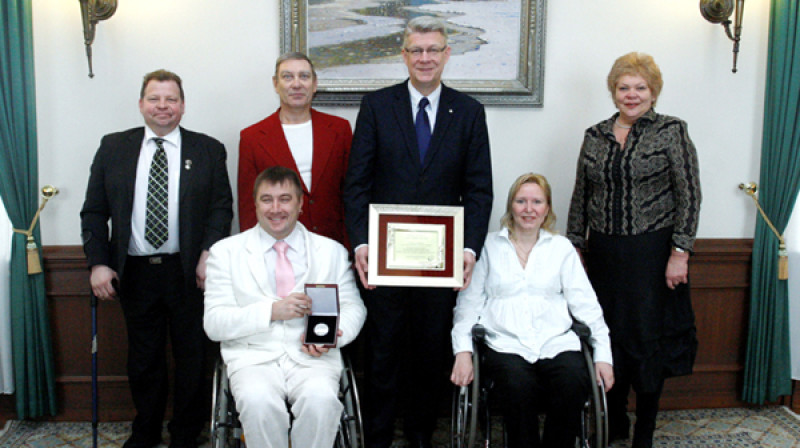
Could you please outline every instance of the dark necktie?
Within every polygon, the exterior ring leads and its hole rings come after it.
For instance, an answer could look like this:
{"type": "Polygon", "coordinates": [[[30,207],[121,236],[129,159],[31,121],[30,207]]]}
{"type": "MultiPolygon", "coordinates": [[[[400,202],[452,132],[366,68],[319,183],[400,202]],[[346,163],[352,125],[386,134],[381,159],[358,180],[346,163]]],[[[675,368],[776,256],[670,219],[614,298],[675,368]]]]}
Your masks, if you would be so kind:
{"type": "Polygon", "coordinates": [[[145,240],[156,249],[160,248],[168,239],[169,235],[168,222],[168,163],[163,145],[164,139],[155,137],[154,141],[157,147],[151,165],[149,173],[146,209],[145,240]]]}
{"type": "Polygon", "coordinates": [[[420,156],[420,162],[424,161],[426,152],[429,146],[431,138],[431,128],[429,119],[425,109],[429,102],[428,97],[423,97],[418,104],[418,112],[417,110],[415,125],[420,156]]]}

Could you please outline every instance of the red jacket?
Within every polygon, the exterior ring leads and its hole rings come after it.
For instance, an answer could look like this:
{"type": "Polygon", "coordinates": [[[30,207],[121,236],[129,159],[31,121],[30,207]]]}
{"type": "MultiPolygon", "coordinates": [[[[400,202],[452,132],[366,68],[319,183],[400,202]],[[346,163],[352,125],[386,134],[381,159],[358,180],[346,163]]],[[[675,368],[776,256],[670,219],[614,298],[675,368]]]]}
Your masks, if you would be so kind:
{"type": "MultiPolygon", "coordinates": [[[[342,118],[317,111],[311,108],[313,138],[312,175],[312,188],[310,192],[303,181],[303,206],[299,221],[312,231],[331,238],[344,244],[349,250],[344,224],[344,211],[342,199],[342,189],[347,167],[352,136],[352,132],[349,122],[342,118]]],[[[267,168],[278,165],[287,167],[299,173],[297,166],[289,148],[280,122],[278,110],[267,118],[241,131],[239,149],[238,186],[239,219],[241,232],[257,224],[253,194],[253,185],[257,175],[267,168]]]]}

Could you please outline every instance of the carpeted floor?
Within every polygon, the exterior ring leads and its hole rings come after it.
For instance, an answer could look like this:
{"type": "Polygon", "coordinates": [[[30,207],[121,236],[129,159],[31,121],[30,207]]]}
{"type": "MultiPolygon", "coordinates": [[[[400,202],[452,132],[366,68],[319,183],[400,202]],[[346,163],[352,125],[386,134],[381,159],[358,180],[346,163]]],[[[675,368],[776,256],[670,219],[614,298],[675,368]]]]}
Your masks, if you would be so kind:
{"type": "MultiPolygon", "coordinates": [[[[659,414],[656,433],[655,446],[665,448],[692,448],[707,447],[730,448],[785,448],[800,447],[800,417],[784,407],[766,407],[757,409],[721,409],[664,411],[659,414]]],[[[58,423],[19,421],[10,421],[0,435],[0,448],[45,448],[76,447],[87,448],[92,446],[92,429],[90,423],[58,423]]],[[[127,437],[130,424],[125,422],[99,423],[99,447],[120,447],[127,437]]],[[[434,440],[436,448],[449,447],[449,422],[443,418],[434,440]]],[[[629,442],[616,442],[611,448],[629,447],[629,442]]]]}

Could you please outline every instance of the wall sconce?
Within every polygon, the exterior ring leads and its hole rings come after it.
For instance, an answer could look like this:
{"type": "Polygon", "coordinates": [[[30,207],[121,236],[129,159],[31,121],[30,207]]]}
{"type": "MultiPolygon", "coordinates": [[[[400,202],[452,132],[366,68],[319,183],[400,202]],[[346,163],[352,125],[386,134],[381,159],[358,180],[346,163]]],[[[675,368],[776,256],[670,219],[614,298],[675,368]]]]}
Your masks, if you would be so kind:
{"type": "Polygon", "coordinates": [[[741,36],[742,23],[744,0],[736,0],[735,7],[735,18],[733,32],[732,34],[730,27],[731,23],[730,17],[734,10],[734,0],[700,0],[700,9],[701,13],[705,19],[712,23],[721,23],[725,29],[727,36],[734,42],[733,51],[733,65],[732,72],[737,73],[737,61],[741,36]]]}
{"type": "Polygon", "coordinates": [[[89,69],[89,77],[92,78],[94,77],[92,66],[92,52],[91,48],[95,35],[96,26],[99,21],[108,19],[115,13],[117,6],[117,0],[79,0],[80,3],[84,35],[84,39],[89,69]]]}

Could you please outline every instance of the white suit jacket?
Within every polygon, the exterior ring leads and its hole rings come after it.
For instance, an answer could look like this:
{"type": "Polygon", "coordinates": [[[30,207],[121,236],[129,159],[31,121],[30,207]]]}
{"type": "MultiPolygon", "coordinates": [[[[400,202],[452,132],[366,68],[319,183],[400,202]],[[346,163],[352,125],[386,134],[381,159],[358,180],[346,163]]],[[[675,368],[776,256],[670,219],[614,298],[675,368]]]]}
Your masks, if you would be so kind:
{"type": "MultiPolygon", "coordinates": [[[[267,281],[267,268],[260,246],[257,226],[244,232],[224,239],[211,246],[208,262],[205,296],[204,328],[210,339],[220,343],[222,357],[228,367],[229,375],[246,366],[274,361],[285,353],[302,365],[326,367],[342,370],[340,351],[336,347],[317,359],[301,351],[301,340],[306,318],[271,321],[272,304],[280,299],[267,281]]],[[[297,227],[302,233],[305,241],[308,266],[306,273],[295,285],[293,292],[302,292],[306,283],[338,284],[340,305],[340,329],[343,335],[338,338],[338,348],[346,345],[358,335],[366,316],[366,310],[360,297],[348,259],[346,249],[338,242],[311,232],[298,222],[297,227]]]]}

